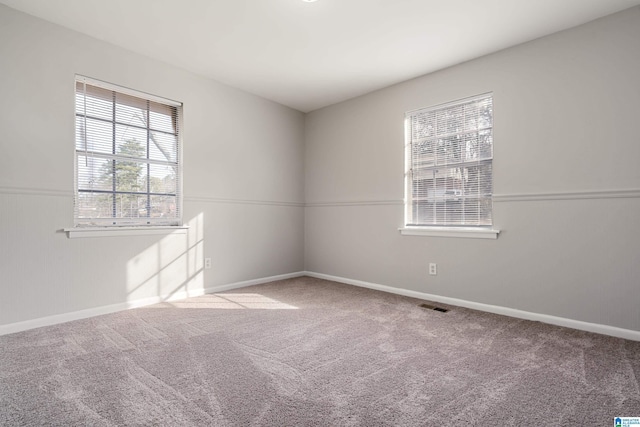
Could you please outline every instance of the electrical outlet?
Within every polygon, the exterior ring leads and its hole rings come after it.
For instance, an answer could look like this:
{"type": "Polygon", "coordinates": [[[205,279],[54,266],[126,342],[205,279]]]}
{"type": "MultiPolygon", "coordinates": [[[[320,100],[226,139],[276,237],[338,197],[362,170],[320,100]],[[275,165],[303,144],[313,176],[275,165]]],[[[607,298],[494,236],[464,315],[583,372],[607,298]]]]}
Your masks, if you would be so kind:
{"type": "Polygon", "coordinates": [[[437,275],[437,264],[435,263],[429,263],[429,275],[437,275]]]}
{"type": "Polygon", "coordinates": [[[205,269],[211,269],[212,267],[212,259],[210,258],[206,258],[205,257],[204,262],[205,269]]]}

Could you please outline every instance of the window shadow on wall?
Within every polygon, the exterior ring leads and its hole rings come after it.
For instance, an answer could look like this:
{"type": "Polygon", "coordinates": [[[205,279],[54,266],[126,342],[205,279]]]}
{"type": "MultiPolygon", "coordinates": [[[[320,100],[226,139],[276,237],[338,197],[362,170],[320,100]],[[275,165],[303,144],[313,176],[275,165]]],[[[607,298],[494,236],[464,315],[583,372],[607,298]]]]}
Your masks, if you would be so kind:
{"type": "Polygon", "coordinates": [[[156,243],[150,246],[128,261],[127,266],[127,301],[134,301],[160,297],[161,301],[183,298],[202,294],[205,287],[204,282],[204,214],[200,213],[185,223],[189,226],[187,233],[174,232],[166,236],[156,243]]]}

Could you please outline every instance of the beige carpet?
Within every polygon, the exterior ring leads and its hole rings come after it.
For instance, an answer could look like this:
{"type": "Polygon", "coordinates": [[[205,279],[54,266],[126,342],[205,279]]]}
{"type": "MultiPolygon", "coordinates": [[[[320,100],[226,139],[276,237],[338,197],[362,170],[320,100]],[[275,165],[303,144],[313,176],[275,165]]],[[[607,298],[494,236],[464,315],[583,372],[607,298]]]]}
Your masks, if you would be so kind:
{"type": "Polygon", "coordinates": [[[321,280],[304,277],[77,321],[0,337],[0,425],[18,426],[61,425],[119,426],[123,425],[300,426],[611,426],[615,416],[640,416],[640,343],[453,307],[447,314],[419,307],[422,301],[321,280]]]}

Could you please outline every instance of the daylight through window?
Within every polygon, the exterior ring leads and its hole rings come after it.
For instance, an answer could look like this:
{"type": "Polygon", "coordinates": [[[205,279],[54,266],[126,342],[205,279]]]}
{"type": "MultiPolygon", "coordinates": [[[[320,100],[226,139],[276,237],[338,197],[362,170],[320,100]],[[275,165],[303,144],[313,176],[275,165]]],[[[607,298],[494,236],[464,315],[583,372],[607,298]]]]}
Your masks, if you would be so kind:
{"type": "Polygon", "coordinates": [[[76,184],[74,213],[76,226],[181,225],[181,162],[179,126],[181,110],[181,104],[79,76],[76,80],[75,96],[76,104],[75,168],[76,184]]]}
{"type": "Polygon", "coordinates": [[[448,226],[479,227],[492,225],[492,170],[493,148],[493,111],[492,94],[487,94],[443,105],[406,113],[406,191],[405,222],[407,226],[448,226]]]}

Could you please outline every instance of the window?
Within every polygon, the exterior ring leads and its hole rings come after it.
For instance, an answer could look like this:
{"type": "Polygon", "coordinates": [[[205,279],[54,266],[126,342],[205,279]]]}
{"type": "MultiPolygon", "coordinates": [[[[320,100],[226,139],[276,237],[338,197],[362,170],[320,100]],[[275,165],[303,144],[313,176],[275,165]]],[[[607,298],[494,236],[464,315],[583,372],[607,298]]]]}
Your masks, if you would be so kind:
{"type": "Polygon", "coordinates": [[[75,195],[74,206],[75,226],[118,226],[181,225],[181,159],[180,134],[181,104],[77,75],[75,93],[75,195]]]}
{"type": "Polygon", "coordinates": [[[442,105],[413,111],[406,114],[406,172],[405,177],[406,189],[405,226],[452,227],[492,227],[492,169],[493,147],[493,121],[492,94],[486,94],[442,105]]]}

